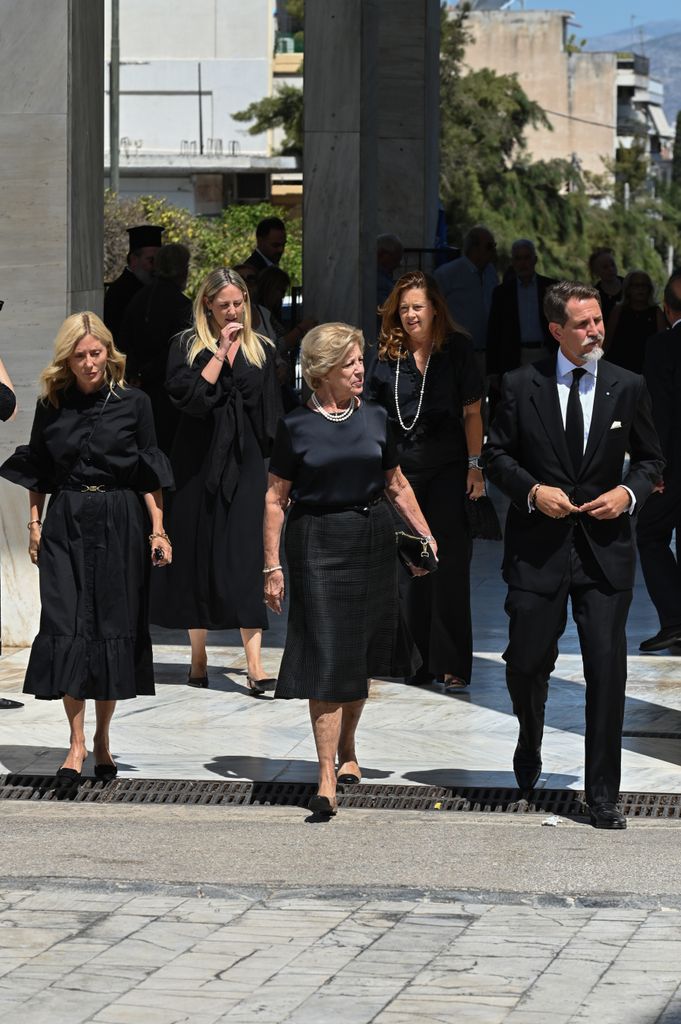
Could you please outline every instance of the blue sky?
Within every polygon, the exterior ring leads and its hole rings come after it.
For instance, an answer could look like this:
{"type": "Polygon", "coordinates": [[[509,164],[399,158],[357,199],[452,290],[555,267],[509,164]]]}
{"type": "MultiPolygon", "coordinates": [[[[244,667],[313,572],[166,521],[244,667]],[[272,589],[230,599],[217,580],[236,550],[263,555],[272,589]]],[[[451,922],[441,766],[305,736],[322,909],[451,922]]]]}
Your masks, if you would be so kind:
{"type": "Polygon", "coordinates": [[[652,21],[659,21],[669,19],[681,19],[681,5],[678,0],[599,0],[575,0],[568,2],[557,0],[525,0],[525,10],[544,9],[572,10],[581,28],[575,30],[576,35],[587,38],[603,34],[630,28],[632,15],[635,19],[633,27],[652,21]]]}

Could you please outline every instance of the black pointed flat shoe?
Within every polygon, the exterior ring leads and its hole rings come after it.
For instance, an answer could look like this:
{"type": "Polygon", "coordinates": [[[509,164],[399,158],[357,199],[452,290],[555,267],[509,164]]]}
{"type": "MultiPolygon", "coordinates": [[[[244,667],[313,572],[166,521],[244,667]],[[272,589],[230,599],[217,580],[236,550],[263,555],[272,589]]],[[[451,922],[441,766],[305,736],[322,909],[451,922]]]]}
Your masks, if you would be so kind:
{"type": "Polygon", "coordinates": [[[118,771],[118,765],[111,763],[105,763],[101,764],[96,764],[94,770],[96,778],[105,781],[110,781],[117,777],[118,771]]]}
{"type": "Polygon", "coordinates": [[[209,683],[207,674],[203,676],[199,677],[192,677],[190,668],[188,675],[187,685],[197,688],[209,688],[209,683]]]}
{"type": "Polygon", "coordinates": [[[20,708],[25,705],[21,702],[17,701],[6,698],[0,698],[0,710],[5,709],[11,709],[20,708]]]}
{"type": "Polygon", "coordinates": [[[361,783],[361,777],[352,773],[345,773],[337,775],[337,783],[344,785],[355,785],[361,783]]]}
{"type": "Polygon", "coordinates": [[[308,804],[308,809],[315,814],[330,816],[335,816],[338,808],[333,806],[327,797],[316,794],[309,799],[308,804]]]}

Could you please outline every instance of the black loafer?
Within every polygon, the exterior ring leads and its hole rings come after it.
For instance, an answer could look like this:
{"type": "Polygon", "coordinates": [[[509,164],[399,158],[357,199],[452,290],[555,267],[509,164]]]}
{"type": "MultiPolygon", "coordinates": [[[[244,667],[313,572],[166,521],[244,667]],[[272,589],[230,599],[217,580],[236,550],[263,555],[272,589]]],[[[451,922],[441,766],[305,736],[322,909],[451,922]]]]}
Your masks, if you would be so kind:
{"type": "Polygon", "coordinates": [[[623,813],[619,811],[614,803],[600,803],[589,808],[591,825],[595,828],[604,829],[626,829],[627,825],[627,820],[623,813]]]}
{"type": "Polygon", "coordinates": [[[644,653],[655,652],[669,648],[669,646],[681,645],[681,626],[674,626],[661,628],[655,636],[641,642],[638,649],[644,653]]]}
{"type": "Polygon", "coordinates": [[[513,762],[514,772],[519,789],[524,793],[532,792],[540,778],[542,767],[541,750],[533,751],[527,751],[518,745],[514,753],[513,762]]]}
{"type": "Polygon", "coordinates": [[[82,773],[74,769],[60,767],[57,771],[55,776],[57,784],[61,787],[65,787],[75,785],[82,777],[82,773]]]}
{"type": "Polygon", "coordinates": [[[6,698],[0,698],[0,710],[5,709],[9,709],[20,708],[25,705],[21,702],[20,702],[6,698]]]}

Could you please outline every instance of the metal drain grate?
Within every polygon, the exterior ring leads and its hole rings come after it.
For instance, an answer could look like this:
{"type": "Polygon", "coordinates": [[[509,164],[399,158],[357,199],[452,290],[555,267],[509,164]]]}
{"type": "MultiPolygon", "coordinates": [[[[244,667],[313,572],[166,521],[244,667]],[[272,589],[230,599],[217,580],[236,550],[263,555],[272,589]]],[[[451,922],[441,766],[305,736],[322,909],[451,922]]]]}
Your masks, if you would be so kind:
{"type": "MultiPolygon", "coordinates": [[[[70,786],[57,786],[54,777],[11,774],[0,777],[0,800],[122,804],[137,804],[291,806],[304,808],[317,787],[310,783],[228,781],[117,779],[108,783],[89,778],[70,786]]],[[[346,808],[353,808],[447,812],[480,812],[510,814],[528,813],[555,814],[568,817],[584,814],[583,793],[567,790],[537,790],[529,802],[520,798],[518,789],[504,788],[415,786],[362,783],[358,786],[339,788],[339,804],[346,808]]],[[[681,819],[681,794],[622,793],[621,798],[623,812],[629,817],[681,819]]]]}

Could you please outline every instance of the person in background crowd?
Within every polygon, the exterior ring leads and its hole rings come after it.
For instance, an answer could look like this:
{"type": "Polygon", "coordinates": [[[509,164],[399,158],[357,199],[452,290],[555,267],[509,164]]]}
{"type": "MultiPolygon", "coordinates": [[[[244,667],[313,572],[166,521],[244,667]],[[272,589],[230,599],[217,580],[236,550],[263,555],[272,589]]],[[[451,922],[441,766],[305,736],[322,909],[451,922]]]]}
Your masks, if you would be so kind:
{"type": "MultiPolygon", "coordinates": [[[[1,358],[0,360],[0,421],[7,421],[12,420],[16,415],[17,408],[16,403],[16,399],[12,382],[1,358]]],[[[23,703],[7,698],[0,697],[0,710],[7,710],[22,707],[23,703]]]]}
{"type": "Polygon", "coordinates": [[[479,225],[472,228],[464,238],[462,256],[439,267],[435,272],[435,279],[444,296],[452,321],[460,325],[471,337],[478,361],[479,370],[483,378],[487,375],[485,354],[487,339],[488,321],[493,293],[498,284],[498,278],[494,265],[496,257],[496,244],[493,234],[485,226],[479,225]]]}
{"type": "Polygon", "coordinates": [[[246,686],[254,696],[273,688],[275,680],[265,677],[261,657],[262,630],[267,628],[267,616],[262,597],[262,520],[266,482],[265,463],[281,412],[280,392],[276,378],[274,345],[251,328],[250,302],[245,282],[232,270],[223,267],[208,274],[199,288],[194,304],[194,326],[173,341],[168,359],[167,388],[172,401],[181,414],[171,455],[177,490],[169,498],[167,516],[170,533],[183,539],[166,579],[152,588],[151,621],[164,627],[188,629],[192,649],[188,684],[197,687],[208,687],[206,631],[240,628],[247,662],[246,686]]]}
{"type": "Polygon", "coordinates": [[[550,332],[543,309],[543,302],[546,291],[556,281],[536,273],[537,255],[534,243],[526,238],[514,241],[511,250],[511,265],[514,275],[493,291],[487,337],[487,371],[489,376],[490,401],[494,406],[499,399],[501,376],[510,370],[548,356],[557,349],[550,332]]]}
{"type": "Polygon", "coordinates": [[[676,272],[668,281],[664,294],[664,309],[670,328],[650,338],[646,349],[643,373],[651,395],[653,419],[666,463],[663,479],[638,516],[637,541],[641,566],[648,594],[658,613],[661,628],[655,635],[641,642],[640,651],[647,653],[662,650],[681,643],[681,566],[679,562],[679,538],[681,534],[681,273],[676,272]],[[673,532],[675,536],[675,552],[670,548],[673,532]]]}
{"type": "Polygon", "coordinates": [[[304,339],[301,352],[302,371],[312,392],[310,401],[287,415],[279,425],[270,463],[264,527],[265,547],[264,592],[267,605],[278,614],[282,608],[284,580],[280,557],[280,539],[289,498],[293,502],[286,526],[286,548],[290,593],[288,631],[275,697],[308,699],[319,764],[318,792],[308,804],[312,812],[336,814],[336,785],[361,782],[354,737],[368,694],[370,677],[400,674],[412,666],[410,647],[400,632],[394,520],[383,495],[390,499],[413,532],[422,535],[436,553],[438,549],[410,486],[399,469],[396,448],[384,408],[360,399],[363,386],[363,333],[344,323],[327,323],[312,329],[304,339]]]}
{"type": "Polygon", "coordinates": [[[256,231],[256,247],[246,261],[260,271],[268,267],[278,265],[284,252],[286,244],[286,228],[284,222],[275,215],[264,219],[257,224],[256,231]]]}
{"type": "Polygon", "coordinates": [[[394,286],[394,273],[402,261],[404,249],[400,238],[394,234],[380,234],[377,239],[377,305],[381,305],[386,301],[394,286]]]}
{"type": "Polygon", "coordinates": [[[150,283],[154,272],[155,260],[162,243],[163,227],[149,225],[143,225],[126,229],[129,236],[129,248],[126,266],[118,277],[107,288],[104,299],[104,322],[113,335],[114,341],[118,345],[118,338],[124,312],[134,295],[146,285],[150,283]]]}
{"type": "Polygon", "coordinates": [[[109,331],[93,312],[82,312],[67,317],[57,333],[52,360],[41,374],[41,389],[28,446],[22,446],[0,467],[1,476],[29,490],[29,556],[39,570],[41,603],[40,631],[33,642],[23,690],[43,700],[62,700],[71,731],[68,755],[56,774],[61,785],[78,781],[87,753],[85,731],[86,700],[95,700],[96,726],[94,737],[95,776],[106,781],[118,772],[110,750],[110,725],[117,701],[154,693],[152,650],[148,626],[147,598],[150,566],[169,566],[173,550],[164,528],[162,488],[173,486],[168,458],[157,447],[148,396],[124,384],[125,357],[117,351],[109,331]],[[43,523],[44,496],[51,495],[43,523]]]}
{"type": "Polygon", "coordinates": [[[589,271],[599,293],[599,300],[603,316],[604,325],[607,326],[612,311],[617,303],[621,300],[623,279],[619,276],[613,250],[606,247],[599,247],[592,252],[589,259],[589,271]]]}
{"type": "Polygon", "coordinates": [[[170,401],[165,386],[166,367],[171,339],[192,324],[192,302],[184,293],[189,273],[190,251],[183,245],[173,243],[160,248],[156,260],[156,274],[151,283],[143,287],[131,300],[124,314],[120,331],[120,349],[127,355],[126,372],[128,380],[140,386],[150,397],[159,447],[169,455],[171,450],[179,415],[170,401]]]}
{"type": "Polygon", "coordinates": [[[655,289],[651,278],[645,271],[635,270],[629,272],[624,279],[622,286],[622,299],[612,310],[608,323],[605,347],[605,356],[609,362],[640,374],[643,369],[646,347],[649,337],[666,330],[666,323],[664,314],[654,300],[655,289]]]}
{"type": "Polygon", "coordinates": [[[530,793],[540,778],[545,707],[549,682],[558,653],[558,642],[566,626],[568,596],[578,629],[586,687],[585,788],[591,824],[598,829],[625,829],[627,820],[617,807],[621,769],[621,743],[627,669],[625,629],[635,574],[632,516],[650,495],[664,465],[651,416],[650,401],[643,378],[603,361],[603,322],[597,289],[565,280],[546,291],[545,312],[559,351],[556,357],[524,366],[504,376],[502,394],[483,455],[488,478],[511,499],[505,530],[503,573],[508,589],[505,608],[509,618],[509,643],[504,654],[508,687],[520,731],[512,764],[520,791],[530,793]],[[631,459],[623,478],[623,466],[627,452],[631,459]]]}
{"type": "Polygon", "coordinates": [[[479,460],[482,444],[481,397],[484,390],[470,338],[452,321],[442,296],[433,279],[416,270],[401,276],[382,309],[382,325],[377,356],[366,389],[367,397],[384,407],[397,437],[400,466],[438,540],[440,561],[437,573],[413,579],[404,573],[399,583],[406,621],[424,664],[408,681],[421,686],[442,677],[446,693],[454,693],[469,685],[472,667],[472,637],[469,572],[471,541],[464,501],[478,499],[484,492],[484,481],[479,460]]]}

